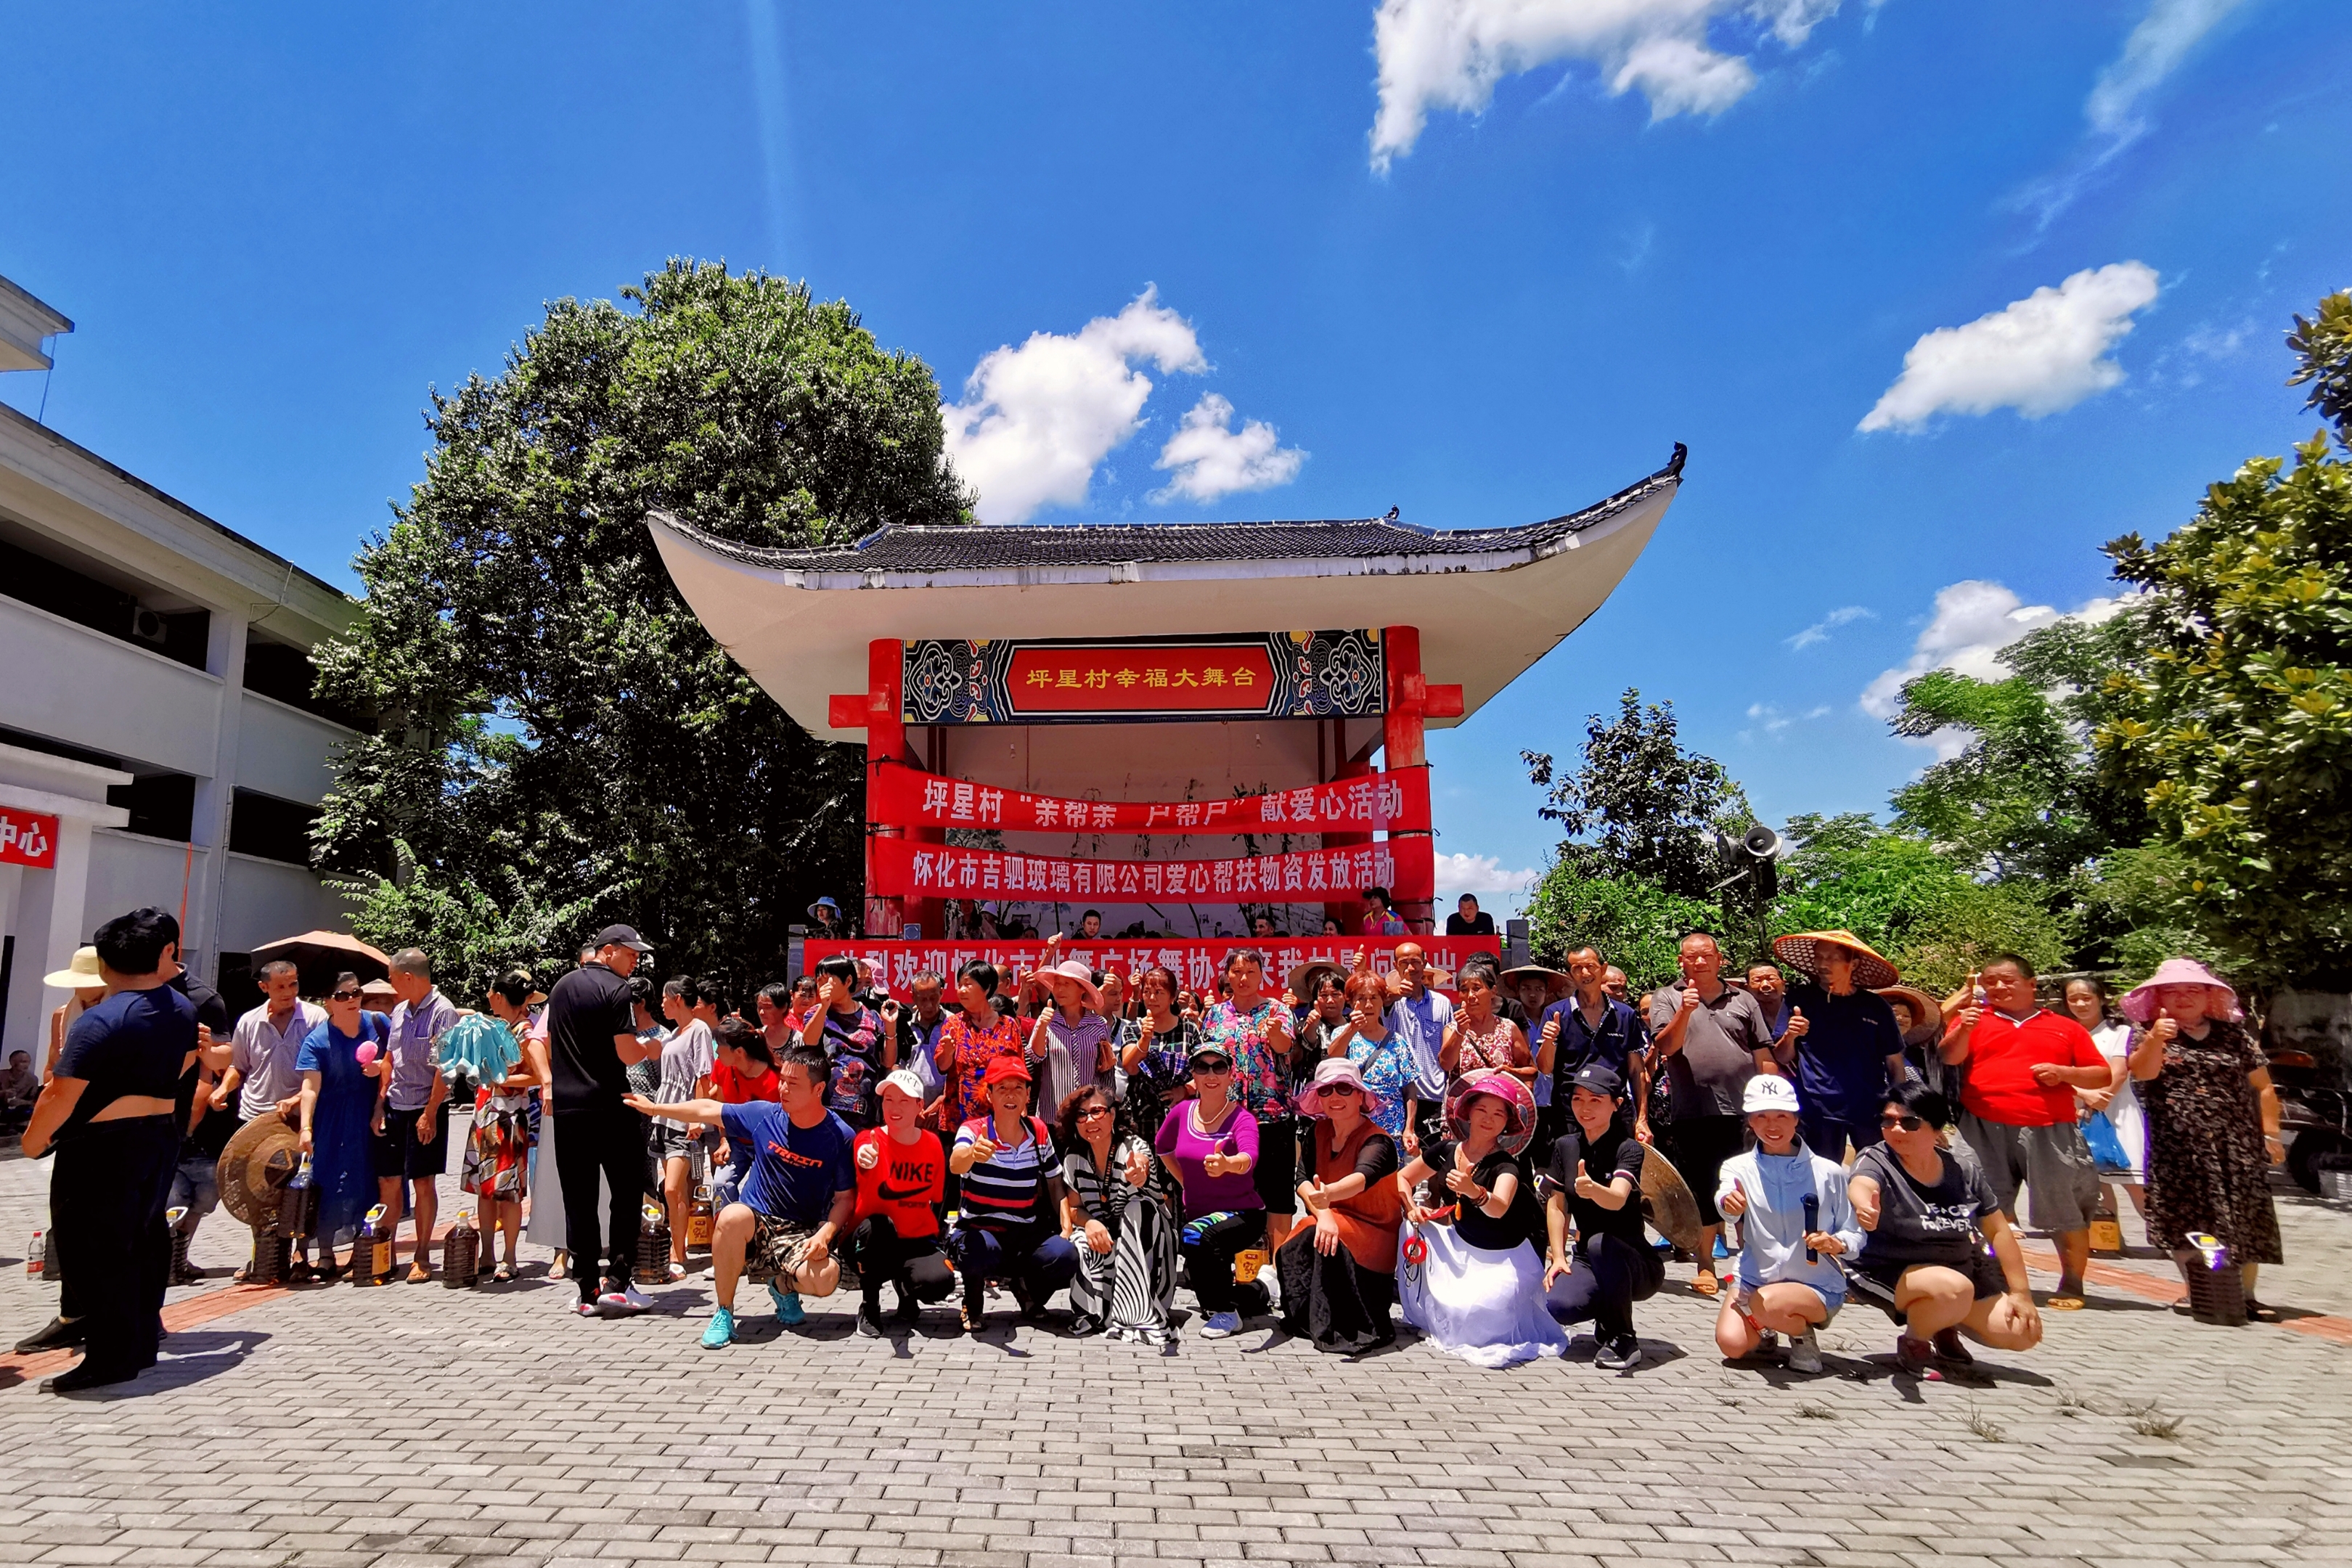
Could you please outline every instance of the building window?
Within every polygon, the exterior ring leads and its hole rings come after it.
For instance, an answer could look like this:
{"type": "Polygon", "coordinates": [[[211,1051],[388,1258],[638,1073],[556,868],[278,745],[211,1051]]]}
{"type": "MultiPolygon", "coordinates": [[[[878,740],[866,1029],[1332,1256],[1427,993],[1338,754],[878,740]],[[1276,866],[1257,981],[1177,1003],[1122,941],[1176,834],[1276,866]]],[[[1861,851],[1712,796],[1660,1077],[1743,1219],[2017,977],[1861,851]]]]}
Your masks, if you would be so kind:
{"type": "Polygon", "coordinates": [[[234,790],[228,847],[232,851],[308,868],[310,861],[310,829],[320,815],[319,809],[241,788],[234,790]]]}
{"type": "Polygon", "coordinates": [[[348,728],[372,733],[374,725],[369,718],[313,693],[315,672],[308,651],[290,645],[270,641],[257,635],[248,637],[243,677],[244,688],[348,728]]]}
{"type": "Polygon", "coordinates": [[[104,634],[152,650],[193,668],[205,669],[208,647],[210,613],[205,610],[163,611],[143,605],[137,595],[0,539],[0,593],[104,634]]]}
{"type": "Polygon", "coordinates": [[[136,773],[131,784],[109,786],[108,804],[127,808],[131,816],[125,830],[132,833],[180,842],[191,841],[196,779],[177,773],[136,773]]]}

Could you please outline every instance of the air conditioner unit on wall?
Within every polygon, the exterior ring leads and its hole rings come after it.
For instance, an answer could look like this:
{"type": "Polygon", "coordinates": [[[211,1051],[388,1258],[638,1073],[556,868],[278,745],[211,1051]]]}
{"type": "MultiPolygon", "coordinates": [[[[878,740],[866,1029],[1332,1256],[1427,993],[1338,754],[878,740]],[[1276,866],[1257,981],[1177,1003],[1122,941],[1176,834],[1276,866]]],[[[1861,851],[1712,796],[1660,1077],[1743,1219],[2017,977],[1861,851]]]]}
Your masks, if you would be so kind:
{"type": "Polygon", "coordinates": [[[135,639],[160,646],[167,641],[169,631],[167,624],[162,616],[152,610],[137,606],[132,613],[131,635],[135,639]]]}

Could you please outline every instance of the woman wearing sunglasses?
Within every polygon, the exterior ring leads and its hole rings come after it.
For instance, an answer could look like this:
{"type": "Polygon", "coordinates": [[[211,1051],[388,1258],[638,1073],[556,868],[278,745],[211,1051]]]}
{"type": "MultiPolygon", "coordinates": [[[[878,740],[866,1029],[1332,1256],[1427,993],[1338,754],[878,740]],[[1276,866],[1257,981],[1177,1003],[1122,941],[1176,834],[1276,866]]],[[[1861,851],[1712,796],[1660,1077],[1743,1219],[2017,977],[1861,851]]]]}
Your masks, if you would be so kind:
{"type": "Polygon", "coordinates": [[[1171,1340],[1169,1321],[1179,1266],[1175,1223],[1166,1205],[1165,1173],[1157,1167],[1149,1143],[1120,1124],[1111,1096],[1101,1085],[1086,1085],[1066,1097],[1059,1110],[1059,1142],[1064,1153],[1063,1234],[1076,1247],[1079,1268],[1069,1287],[1076,1338],[1108,1331],[1108,1336],[1164,1347],[1171,1340]]]}
{"type": "Polygon", "coordinates": [[[1224,1338],[1240,1331],[1242,1293],[1234,1275],[1237,1254],[1259,1244],[1266,1216],[1254,1177],[1260,1145],[1257,1121],[1234,1095],[1234,1061],[1221,1044],[1204,1037],[1194,1046],[1189,1061],[1195,1095],[1176,1104],[1162,1122],[1153,1143],[1181,1184],[1184,1224],[1179,1245],[1202,1314],[1202,1337],[1224,1338]]]}
{"type": "MultiPolygon", "coordinates": [[[[327,1017],[309,1033],[299,1052],[300,1147],[310,1159],[312,1183],[319,1191],[320,1276],[331,1281],[344,1271],[335,1261],[333,1248],[338,1237],[354,1233],[376,1196],[372,1142],[373,1126],[378,1116],[389,1020],[384,1015],[363,1012],[362,984],[354,973],[340,973],[325,1000],[327,1017]],[[360,1061],[362,1047],[370,1059],[360,1061]]],[[[310,1267],[297,1263],[288,1273],[290,1283],[310,1279],[310,1267]]],[[[353,1267],[360,1261],[354,1246],[353,1267]]]]}
{"type": "Polygon", "coordinates": [[[2038,1343],[2042,1331],[2019,1243],[1981,1167],[1951,1153],[1944,1130],[1952,1110],[1944,1095],[1908,1079],[1890,1091],[1880,1116],[1884,1142],[1861,1152],[1849,1180],[1849,1196],[1864,1244],[1849,1277],[1854,1296],[1878,1306],[1903,1326],[1895,1347],[1899,1370],[1915,1376],[1928,1374],[1937,1357],[1964,1366],[1974,1359],[1960,1340],[1961,1331],[1996,1349],[2026,1350],[2038,1343]]]}
{"type": "Polygon", "coordinates": [[[1364,1083],[1355,1065],[1342,1057],[1322,1059],[1296,1102],[1302,1115],[1313,1119],[1307,1175],[1296,1191],[1307,1216],[1277,1253],[1285,1331],[1332,1346],[1366,1335],[1376,1347],[1395,1342],[1391,1319],[1398,1234],[1403,1213],[1395,1142],[1371,1119],[1364,1083]]]}

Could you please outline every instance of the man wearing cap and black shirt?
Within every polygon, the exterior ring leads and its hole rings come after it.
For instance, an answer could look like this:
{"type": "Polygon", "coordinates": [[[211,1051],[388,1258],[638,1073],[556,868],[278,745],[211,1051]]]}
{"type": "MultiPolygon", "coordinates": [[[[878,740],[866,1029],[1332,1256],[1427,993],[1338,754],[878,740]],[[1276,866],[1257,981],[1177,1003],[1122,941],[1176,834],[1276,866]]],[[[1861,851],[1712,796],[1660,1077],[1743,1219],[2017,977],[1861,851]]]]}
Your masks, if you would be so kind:
{"type": "Polygon", "coordinates": [[[629,1282],[637,1246],[646,1171],[645,1122],[623,1102],[630,1090],[626,1068],[660,1050],[637,1037],[629,977],[651,948],[631,926],[615,923],[593,938],[594,955],[554,984],[545,1009],[551,1073],[551,1112],[556,1119],[555,1153],[567,1226],[567,1247],[581,1296],[575,1310],[583,1316],[642,1311],[651,1305],[629,1282]],[[610,1235],[601,1242],[596,1234],[600,1173],[610,1190],[610,1235]],[[594,1263],[601,1251],[605,1260],[601,1283],[594,1263]]]}

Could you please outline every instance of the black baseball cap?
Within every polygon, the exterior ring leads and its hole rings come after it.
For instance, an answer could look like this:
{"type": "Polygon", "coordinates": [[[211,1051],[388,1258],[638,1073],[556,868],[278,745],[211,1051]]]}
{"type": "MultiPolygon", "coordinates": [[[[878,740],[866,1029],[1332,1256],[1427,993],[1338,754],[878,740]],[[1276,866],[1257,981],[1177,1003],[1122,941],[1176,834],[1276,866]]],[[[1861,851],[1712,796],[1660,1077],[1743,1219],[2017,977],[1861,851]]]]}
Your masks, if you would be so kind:
{"type": "Polygon", "coordinates": [[[1572,1081],[1572,1088],[1603,1095],[1613,1100],[1622,1095],[1622,1081],[1619,1074],[1603,1063],[1589,1062],[1578,1071],[1572,1081]]]}
{"type": "Polygon", "coordinates": [[[653,951],[651,944],[644,941],[634,928],[626,924],[614,924],[604,929],[593,940],[593,945],[599,948],[613,945],[625,946],[642,954],[650,954],[653,951]]]}

